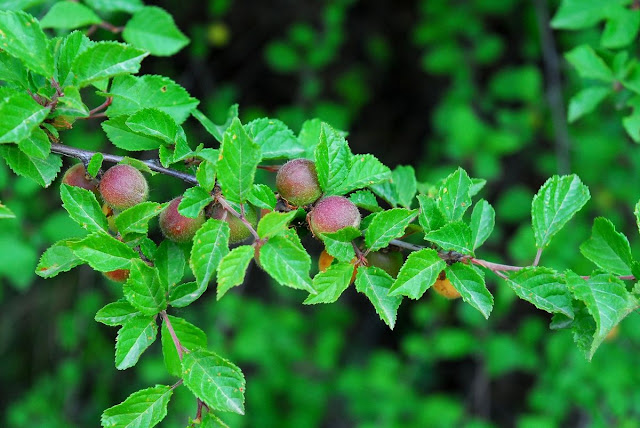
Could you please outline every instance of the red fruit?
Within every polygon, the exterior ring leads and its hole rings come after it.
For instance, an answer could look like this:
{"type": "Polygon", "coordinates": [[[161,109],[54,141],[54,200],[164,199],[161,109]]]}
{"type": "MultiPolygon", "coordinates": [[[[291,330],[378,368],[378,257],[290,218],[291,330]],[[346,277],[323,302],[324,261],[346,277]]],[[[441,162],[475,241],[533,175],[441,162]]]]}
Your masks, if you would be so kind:
{"type": "Polygon", "coordinates": [[[83,164],[79,163],[74,165],[67,170],[64,175],[62,179],[63,183],[71,186],[78,187],[88,190],[93,191],[97,191],[97,181],[88,175],[83,164]]]}
{"type": "Polygon", "coordinates": [[[316,170],[315,163],[306,159],[294,159],[283,165],[278,171],[276,178],[276,186],[280,196],[294,206],[301,206],[310,204],[314,202],[321,196],[322,192],[319,185],[316,170]]]}
{"type": "Polygon", "coordinates": [[[148,196],[148,185],[146,179],[139,170],[129,165],[123,164],[119,164],[108,169],[104,174],[100,182],[99,190],[105,202],[115,209],[124,210],[145,201],[148,196]]]}
{"type": "MultiPolygon", "coordinates": [[[[220,220],[224,219],[229,225],[230,231],[229,243],[234,244],[239,243],[247,239],[252,233],[241,220],[225,210],[221,205],[217,204],[210,209],[209,214],[210,217],[220,220]]],[[[256,209],[252,206],[246,203],[245,208],[245,218],[254,228],[257,224],[257,216],[256,209]]],[[[240,213],[239,209],[236,210],[240,213]]]]}
{"type": "Polygon", "coordinates": [[[330,196],[319,201],[308,215],[308,221],[311,229],[315,236],[324,233],[328,233],[335,232],[348,226],[359,228],[361,217],[357,207],[350,201],[346,198],[339,196],[330,196]]]}
{"type": "Polygon", "coordinates": [[[126,282],[129,276],[130,272],[128,269],[119,269],[111,271],[107,272],[104,272],[104,275],[109,279],[113,281],[122,283],[126,282]]]}
{"type": "Polygon", "coordinates": [[[178,212],[178,206],[183,197],[181,196],[172,200],[167,207],[159,216],[159,224],[164,236],[173,241],[179,243],[191,241],[197,230],[201,227],[205,220],[204,214],[202,210],[196,218],[185,217],[178,212]]]}

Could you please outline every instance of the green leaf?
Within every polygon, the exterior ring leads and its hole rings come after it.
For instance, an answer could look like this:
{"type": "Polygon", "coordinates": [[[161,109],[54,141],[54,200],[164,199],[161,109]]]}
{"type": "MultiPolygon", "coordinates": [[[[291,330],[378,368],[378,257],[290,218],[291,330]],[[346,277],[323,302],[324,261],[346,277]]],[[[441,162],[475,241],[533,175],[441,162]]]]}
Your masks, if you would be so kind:
{"type": "Polygon", "coordinates": [[[24,64],[19,59],[14,57],[3,51],[0,51],[0,80],[17,84],[18,85],[25,89],[29,89],[30,87],[28,71],[24,64]]]}
{"type": "Polygon", "coordinates": [[[159,204],[155,202],[146,201],[136,205],[121,212],[115,219],[115,224],[120,234],[125,238],[129,235],[141,234],[146,235],[148,231],[148,224],[151,219],[159,215],[166,206],[166,204],[159,204]]]}
{"type": "Polygon", "coordinates": [[[144,6],[142,0],[85,0],[85,2],[91,6],[95,10],[103,12],[116,12],[121,11],[123,12],[134,13],[139,10],[144,6]]]}
{"type": "Polygon", "coordinates": [[[389,245],[390,241],[403,235],[406,228],[416,217],[419,211],[415,210],[409,210],[401,208],[397,208],[381,212],[372,220],[365,233],[365,243],[369,251],[376,251],[389,245]]]}
{"type": "Polygon", "coordinates": [[[195,110],[191,113],[212,136],[220,143],[222,143],[224,134],[234,119],[238,117],[238,105],[234,103],[229,109],[227,115],[227,119],[225,123],[221,125],[216,125],[209,119],[199,110],[195,110]]]}
{"type": "Polygon", "coordinates": [[[395,208],[399,203],[397,199],[398,195],[394,184],[391,180],[387,180],[380,183],[369,186],[370,189],[379,197],[385,201],[390,205],[395,208]]]}
{"type": "Polygon", "coordinates": [[[229,251],[228,246],[230,229],[226,222],[214,219],[208,219],[195,234],[189,264],[195,276],[199,288],[206,288],[209,282],[216,270],[220,261],[229,251]]]}
{"type": "Polygon", "coordinates": [[[153,427],[163,420],[166,416],[168,403],[173,393],[173,389],[168,386],[159,385],[154,387],[143,389],[132,394],[123,402],[104,411],[101,417],[101,423],[104,428],[149,428],[153,427]]]}
{"type": "Polygon", "coordinates": [[[51,149],[51,143],[46,133],[41,128],[35,128],[31,135],[18,142],[19,149],[27,155],[31,157],[42,159],[46,159],[50,153],[51,149]]]}
{"type": "Polygon", "coordinates": [[[7,164],[16,174],[32,179],[40,185],[47,188],[55,178],[60,170],[62,163],[60,156],[54,155],[50,155],[45,159],[41,159],[29,156],[20,151],[17,147],[6,145],[0,145],[0,154],[5,160],[7,164]]]}
{"type": "Polygon", "coordinates": [[[587,281],[572,272],[568,272],[566,276],[568,287],[576,298],[584,302],[589,312],[595,321],[596,327],[590,349],[587,354],[589,361],[597,349],[611,329],[616,325],[627,315],[638,307],[638,301],[627,290],[624,283],[610,274],[599,274],[591,276],[587,281]]]}
{"type": "Polygon", "coordinates": [[[222,258],[218,269],[217,284],[217,300],[220,300],[227,291],[234,287],[243,284],[248,266],[254,256],[255,252],[254,248],[248,245],[244,245],[235,248],[222,258]]]}
{"type": "Polygon", "coordinates": [[[0,204],[0,219],[7,219],[16,218],[15,214],[5,205],[1,203],[0,204]]]}
{"type": "Polygon", "coordinates": [[[389,291],[394,281],[392,277],[380,268],[359,266],[355,282],[357,291],[366,295],[373,305],[380,318],[392,329],[394,328],[398,309],[402,301],[402,297],[396,296],[389,296],[389,291]]]}
{"type": "Polygon", "coordinates": [[[122,325],[131,319],[140,316],[140,312],[127,301],[123,299],[107,304],[97,312],[94,318],[96,321],[106,325],[113,326],[122,325]]]}
{"type": "Polygon", "coordinates": [[[26,93],[20,92],[7,88],[0,88],[0,114],[3,119],[0,122],[0,143],[16,143],[30,136],[33,132],[47,116],[50,110],[48,107],[42,106],[35,101],[26,93]]]}
{"type": "Polygon", "coordinates": [[[602,33],[600,44],[606,48],[613,49],[622,48],[630,44],[636,39],[640,25],[640,11],[621,6],[619,7],[612,7],[608,14],[606,24],[602,33]]]}
{"type": "Polygon", "coordinates": [[[71,29],[82,27],[94,24],[100,24],[102,21],[91,9],[77,2],[65,1],[61,1],[54,4],[40,22],[42,28],[71,29]]]}
{"type": "Polygon", "coordinates": [[[495,224],[495,212],[492,206],[486,200],[482,199],[475,204],[471,217],[470,227],[471,229],[471,236],[472,250],[476,249],[482,245],[490,235],[494,228],[495,224]]]}
{"type": "Polygon", "coordinates": [[[82,31],[74,31],[65,37],[57,47],[55,58],[57,75],[57,79],[61,87],[65,88],[75,83],[75,76],[72,70],[76,57],[85,51],[96,42],[91,41],[82,31]]]}
{"type": "Polygon", "coordinates": [[[563,0],[558,10],[551,21],[551,28],[571,30],[575,30],[590,27],[596,24],[601,20],[605,18],[608,7],[613,3],[611,0],[563,0]]]}
{"type": "Polygon", "coordinates": [[[423,194],[418,194],[418,199],[420,207],[420,214],[418,218],[419,222],[425,233],[439,229],[446,224],[446,220],[440,210],[438,209],[436,201],[434,199],[423,194]]]}
{"type": "Polygon", "coordinates": [[[403,295],[413,299],[418,299],[433,285],[441,271],[445,270],[446,264],[443,259],[439,257],[438,252],[432,249],[425,248],[421,250],[413,252],[407,258],[389,292],[389,296],[398,296],[403,295]]]}
{"type": "Polygon", "coordinates": [[[269,238],[277,235],[288,228],[289,224],[298,213],[298,211],[291,211],[286,213],[276,212],[271,212],[262,217],[259,222],[257,228],[257,233],[261,239],[269,238]]]}
{"type": "MultiPolygon", "coordinates": [[[[206,349],[207,345],[207,338],[205,333],[197,327],[183,319],[178,317],[168,316],[170,322],[174,332],[179,341],[182,346],[191,352],[200,349],[206,349]]],[[[182,371],[181,361],[170,333],[165,322],[163,321],[161,331],[161,340],[165,366],[170,375],[181,377],[182,371]]]]}
{"type": "Polygon", "coordinates": [[[189,188],[185,191],[178,207],[178,212],[185,217],[196,218],[200,213],[213,199],[211,193],[199,186],[189,188]]]}
{"type": "Polygon", "coordinates": [[[260,147],[252,141],[245,131],[240,121],[236,118],[227,130],[224,135],[217,166],[218,171],[218,181],[225,197],[235,202],[241,203],[246,201],[248,195],[252,190],[256,169],[261,159],[260,147]]]}
{"type": "Polygon", "coordinates": [[[108,230],[108,224],[107,219],[94,193],[83,188],[68,185],[63,183],[60,188],[63,206],[73,220],[89,232],[104,232],[108,230]]]}
{"type": "Polygon", "coordinates": [[[355,257],[355,253],[352,242],[355,239],[361,236],[363,234],[359,230],[353,227],[347,227],[332,233],[321,234],[320,239],[322,239],[325,245],[325,251],[340,261],[347,262],[351,261],[355,257]]]}
{"type": "Polygon", "coordinates": [[[63,89],[64,93],[63,97],[58,98],[59,103],[56,108],[55,113],[60,116],[81,117],[85,118],[89,116],[90,112],[88,108],[83,102],[78,88],[72,86],[68,86],[63,89]]]}
{"type": "Polygon", "coordinates": [[[309,273],[311,265],[311,259],[309,255],[303,247],[294,231],[270,238],[260,249],[259,254],[260,264],[268,274],[280,284],[286,286],[296,289],[302,289],[314,294],[309,273]]]}
{"type": "Polygon", "coordinates": [[[245,379],[240,369],[232,363],[212,352],[204,350],[196,350],[185,355],[182,364],[182,373],[185,386],[204,402],[210,409],[220,411],[227,411],[244,414],[244,401],[245,379]]]}
{"type": "Polygon", "coordinates": [[[157,326],[154,318],[150,317],[138,316],[125,322],[118,332],[116,340],[115,357],[115,362],[117,370],[123,370],[132,367],[136,365],[142,353],[155,341],[157,333],[157,326]]]}
{"type": "Polygon", "coordinates": [[[568,111],[568,120],[571,124],[581,117],[591,112],[611,93],[611,89],[606,87],[601,87],[591,87],[584,89],[570,99],[568,111]]]}
{"type": "Polygon", "coordinates": [[[521,299],[525,300],[533,304],[539,309],[544,310],[550,313],[560,313],[570,318],[574,317],[571,294],[560,276],[552,269],[541,267],[527,267],[508,276],[507,283],[521,299]]]}
{"type": "Polygon", "coordinates": [[[464,169],[458,168],[455,172],[449,175],[444,181],[438,193],[437,200],[438,207],[444,215],[447,220],[454,221],[461,220],[463,215],[470,206],[471,202],[470,190],[473,183],[464,169]]]}
{"type": "Polygon", "coordinates": [[[101,152],[97,152],[92,156],[90,161],[87,167],[87,173],[91,176],[95,178],[97,175],[99,171],[102,166],[102,164],[104,157],[102,153],[101,152]]]}
{"type": "Polygon", "coordinates": [[[326,271],[318,273],[313,279],[312,284],[317,293],[311,295],[302,303],[307,304],[330,303],[337,301],[340,296],[349,286],[354,270],[354,265],[347,262],[341,262],[336,264],[331,265],[326,271]]]}
{"type": "Polygon", "coordinates": [[[542,248],[548,245],[551,239],[586,203],[590,198],[589,190],[576,175],[572,174],[567,176],[554,176],[547,180],[532,200],[532,223],[537,247],[542,248]]]}
{"type": "Polygon", "coordinates": [[[461,295],[463,300],[481,312],[487,320],[493,307],[493,297],[486,287],[483,275],[472,267],[461,263],[454,263],[446,269],[446,276],[454,287],[461,295]]]}
{"type": "Polygon", "coordinates": [[[216,176],[216,166],[217,162],[213,163],[207,160],[203,160],[198,167],[196,173],[196,178],[200,186],[206,190],[210,192],[214,189],[216,182],[215,178],[216,176]]]}
{"type": "Polygon", "coordinates": [[[179,245],[168,240],[164,240],[158,247],[155,253],[154,264],[158,271],[158,275],[165,288],[170,289],[182,280],[186,264],[185,255],[183,250],[179,245]]]}
{"type": "Polygon", "coordinates": [[[403,207],[410,209],[413,200],[417,191],[417,182],[414,168],[411,166],[404,166],[400,165],[393,170],[392,179],[396,192],[398,201],[403,207]]]}
{"type": "Polygon", "coordinates": [[[146,108],[139,111],[132,115],[126,120],[126,124],[133,132],[156,138],[163,141],[168,144],[175,144],[179,130],[178,126],[170,115],[156,108],[146,108]]]}
{"type": "Polygon", "coordinates": [[[459,221],[455,222],[449,223],[439,229],[430,232],[425,235],[425,240],[435,243],[444,250],[450,250],[459,252],[468,255],[473,254],[472,237],[472,230],[466,223],[459,221]]]}
{"type": "Polygon", "coordinates": [[[25,64],[27,68],[46,77],[52,77],[54,72],[54,62],[47,38],[36,19],[32,16],[24,12],[0,11],[0,45],[5,52],[19,59],[25,64]]]}
{"type": "Polygon", "coordinates": [[[55,276],[62,272],[66,272],[82,263],[82,262],[73,252],[69,247],[70,240],[63,240],[57,242],[47,249],[42,255],[36,269],[36,274],[44,278],[50,278],[55,276]]]}
{"type": "Polygon", "coordinates": [[[263,159],[288,158],[286,159],[296,158],[306,150],[299,142],[293,132],[282,122],[275,119],[261,118],[253,121],[245,125],[245,129],[254,142],[260,146],[263,159]]]}
{"type": "Polygon", "coordinates": [[[371,212],[375,212],[382,211],[382,209],[379,205],[375,196],[371,191],[367,190],[360,190],[349,195],[349,200],[357,206],[371,212]]]}
{"type": "Polygon", "coordinates": [[[615,227],[607,218],[599,217],[594,220],[591,238],[583,243],[580,247],[581,253],[603,270],[619,275],[632,275],[632,269],[633,259],[629,242],[625,235],[616,231],[615,227]]]}
{"type": "Polygon", "coordinates": [[[192,98],[186,90],[167,77],[152,75],[146,75],[139,77],[127,75],[114,78],[108,94],[113,97],[113,101],[106,112],[107,116],[112,117],[123,115],[130,115],[144,108],[156,108],[170,115],[178,125],[182,124],[199,103],[197,99],[192,98]]]}
{"type": "Polygon", "coordinates": [[[167,308],[166,294],[166,290],[161,283],[157,269],[149,266],[143,261],[139,259],[135,259],[131,263],[129,276],[126,282],[123,286],[124,295],[128,301],[144,315],[154,315],[167,308]]]}
{"type": "Polygon", "coordinates": [[[78,241],[68,243],[76,256],[89,264],[94,269],[101,272],[106,272],[119,269],[125,269],[129,268],[132,259],[138,258],[138,254],[125,244],[105,233],[96,232],[78,241]]]}
{"type": "Polygon", "coordinates": [[[376,158],[371,154],[353,156],[351,160],[351,165],[347,174],[343,182],[329,193],[336,194],[345,194],[351,191],[361,188],[375,185],[387,180],[391,177],[391,171],[376,158]]]}
{"type": "Polygon", "coordinates": [[[298,136],[298,140],[305,149],[305,153],[302,157],[313,160],[315,148],[320,140],[320,135],[322,124],[322,120],[315,118],[316,119],[306,120],[302,125],[298,136]]]}
{"type": "Polygon", "coordinates": [[[169,303],[171,306],[180,308],[188,306],[200,297],[206,290],[208,284],[199,285],[195,282],[189,282],[187,283],[180,284],[170,289],[169,298],[169,303]]]}
{"type": "Polygon", "coordinates": [[[640,199],[636,204],[634,210],[634,215],[636,219],[636,224],[638,228],[638,229],[640,233],[640,199]]]}
{"type": "Polygon", "coordinates": [[[178,29],[172,16],[163,9],[155,6],[147,6],[138,10],[127,23],[122,34],[124,40],[136,47],[147,51],[156,56],[169,56],[173,55],[179,51],[189,43],[189,39],[178,29]]]}
{"type": "Polygon", "coordinates": [[[128,116],[118,116],[103,122],[101,125],[109,140],[117,147],[129,151],[138,151],[155,150],[164,145],[163,140],[155,137],[135,132],[127,125],[128,116]]]}
{"type": "Polygon", "coordinates": [[[96,43],[77,56],[72,68],[78,80],[80,87],[86,86],[93,82],[123,74],[138,73],[141,62],[148,54],[142,50],[134,48],[128,45],[112,41],[105,41],[96,43]]]}
{"type": "Polygon", "coordinates": [[[203,415],[200,426],[200,428],[231,428],[215,415],[211,412],[207,412],[207,413],[203,415]]]}
{"type": "Polygon", "coordinates": [[[271,210],[274,210],[277,204],[277,199],[274,193],[269,186],[262,184],[254,184],[252,189],[247,198],[248,202],[252,205],[259,208],[271,210]]]}
{"type": "Polygon", "coordinates": [[[567,60],[577,71],[580,76],[584,78],[593,79],[609,83],[613,82],[614,78],[613,72],[600,56],[588,45],[581,45],[568,52],[565,56],[567,60]]]}
{"type": "Polygon", "coordinates": [[[345,139],[340,133],[324,122],[321,128],[320,137],[320,141],[315,150],[315,162],[319,183],[325,194],[330,194],[344,181],[348,173],[352,155],[345,139]]]}

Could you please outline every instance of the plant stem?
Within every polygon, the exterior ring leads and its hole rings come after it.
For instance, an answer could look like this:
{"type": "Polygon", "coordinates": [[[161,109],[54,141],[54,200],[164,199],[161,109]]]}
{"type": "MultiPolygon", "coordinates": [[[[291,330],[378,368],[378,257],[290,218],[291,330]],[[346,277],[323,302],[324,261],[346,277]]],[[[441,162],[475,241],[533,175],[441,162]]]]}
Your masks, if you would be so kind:
{"type": "Polygon", "coordinates": [[[171,336],[180,360],[182,360],[183,356],[183,352],[188,351],[180,342],[175,332],[171,323],[165,310],[162,310],[160,314],[171,336]]]}
{"type": "Polygon", "coordinates": [[[256,231],[249,221],[247,220],[243,214],[237,212],[219,192],[215,196],[216,201],[227,211],[242,221],[245,226],[251,233],[256,240],[260,240],[260,238],[256,231]]]}
{"type": "Polygon", "coordinates": [[[541,248],[540,247],[537,251],[535,258],[533,262],[532,266],[538,266],[542,253],[543,249],[541,248]]]}

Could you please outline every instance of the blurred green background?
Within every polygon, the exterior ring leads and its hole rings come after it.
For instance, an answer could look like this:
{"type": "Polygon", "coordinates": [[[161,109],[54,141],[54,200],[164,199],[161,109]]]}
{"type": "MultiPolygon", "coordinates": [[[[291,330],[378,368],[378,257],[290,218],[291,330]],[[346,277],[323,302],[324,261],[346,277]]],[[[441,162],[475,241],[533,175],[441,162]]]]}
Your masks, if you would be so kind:
{"type": "MultiPolygon", "coordinates": [[[[569,267],[586,275],[593,267],[579,254],[578,245],[589,236],[592,218],[604,214],[629,236],[636,256],[640,248],[632,207],[639,198],[640,150],[622,130],[620,100],[611,100],[569,126],[565,122],[566,102],[583,84],[561,55],[579,43],[597,43],[601,29],[552,33],[547,24],[560,2],[541,0],[317,0],[313,1],[167,0],[154,2],[173,14],[179,27],[191,38],[191,44],[175,57],[145,59],[142,72],[170,76],[201,100],[201,110],[221,122],[232,103],[239,103],[242,122],[264,116],[280,118],[297,132],[304,119],[318,117],[348,132],[353,152],[374,154],[389,166],[413,165],[424,188],[460,166],[489,182],[481,195],[496,207],[497,228],[479,256],[504,263],[529,264],[535,253],[529,215],[531,198],[550,174],[576,172],[591,189],[593,199],[543,254],[542,264],[562,270],[569,267]]],[[[333,305],[305,307],[303,293],[272,285],[254,265],[246,283],[216,303],[213,286],[197,303],[175,313],[205,330],[210,348],[241,366],[247,378],[247,416],[222,416],[233,427],[334,427],[522,427],[640,427],[640,376],[636,357],[640,348],[640,316],[633,312],[588,363],[574,344],[569,331],[548,331],[549,316],[520,300],[494,276],[487,282],[497,301],[489,322],[468,305],[446,300],[429,291],[419,302],[404,300],[395,331],[389,331],[363,296],[350,289],[333,305]]],[[[173,383],[164,369],[159,340],[145,353],[136,367],[119,373],[112,362],[116,330],[93,321],[96,310],[121,295],[120,287],[84,266],[45,282],[32,274],[40,253],[55,240],[84,233],[62,210],[56,181],[50,190],[14,175],[0,163],[0,199],[17,214],[17,219],[0,221],[0,427],[97,427],[102,410],[123,400],[132,392],[155,383],[173,383]]],[[[115,153],[96,122],[82,121],[63,136],[66,144],[115,153]]],[[[168,416],[160,426],[181,428],[195,412],[195,403],[187,389],[179,388],[170,404],[168,416]]],[[[185,189],[182,183],[165,177],[151,178],[151,199],[164,202],[185,189]]],[[[185,124],[191,143],[213,143],[194,120],[185,124]]],[[[304,241],[318,254],[321,246],[308,238],[304,241]]],[[[46,11],[51,1],[31,12],[46,11]]],[[[110,16],[114,25],[126,17],[110,16]]],[[[98,37],[114,37],[99,30],[98,37]]]]}

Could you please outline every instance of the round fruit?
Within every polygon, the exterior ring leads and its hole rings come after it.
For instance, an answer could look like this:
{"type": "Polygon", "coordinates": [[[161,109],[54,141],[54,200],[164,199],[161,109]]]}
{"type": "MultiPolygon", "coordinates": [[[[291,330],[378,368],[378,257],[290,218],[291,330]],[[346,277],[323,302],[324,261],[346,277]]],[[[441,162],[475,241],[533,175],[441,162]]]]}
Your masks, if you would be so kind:
{"type": "Polygon", "coordinates": [[[316,201],[320,197],[322,192],[319,185],[316,170],[315,163],[306,159],[294,159],[283,165],[278,171],[276,178],[276,186],[280,196],[293,205],[298,206],[308,205],[316,201]]]}
{"type": "Polygon", "coordinates": [[[104,272],[104,275],[109,279],[113,281],[122,283],[126,282],[129,276],[130,272],[128,269],[119,269],[111,271],[107,272],[104,272]]]}
{"type": "Polygon", "coordinates": [[[62,181],[63,183],[71,186],[78,187],[88,190],[93,191],[97,191],[97,186],[96,182],[92,177],[88,175],[83,164],[79,163],[74,165],[67,170],[64,175],[62,181]]]}
{"type": "Polygon", "coordinates": [[[187,242],[192,240],[197,230],[201,227],[205,220],[204,214],[202,210],[196,218],[185,217],[178,212],[178,207],[182,199],[182,195],[172,200],[167,207],[159,216],[159,224],[164,236],[173,241],[180,243],[187,242]]]}
{"type": "Polygon", "coordinates": [[[308,215],[308,219],[309,225],[314,235],[335,232],[348,226],[359,228],[361,217],[357,207],[349,200],[341,196],[330,196],[319,201],[308,215]]]}
{"type": "Polygon", "coordinates": [[[448,299],[455,299],[461,296],[457,289],[455,289],[447,277],[443,270],[439,275],[438,279],[435,282],[432,287],[437,293],[444,297],[448,299]]]}
{"type": "Polygon", "coordinates": [[[390,251],[384,252],[382,251],[370,252],[366,257],[370,267],[371,265],[382,269],[390,275],[391,277],[396,278],[404,262],[403,254],[399,251],[390,251]]]}
{"type": "Polygon", "coordinates": [[[320,272],[323,272],[327,270],[331,265],[334,259],[334,257],[329,254],[326,250],[323,250],[320,255],[318,261],[318,267],[320,272]]]}
{"type": "Polygon", "coordinates": [[[105,202],[115,209],[124,210],[145,201],[148,196],[148,185],[146,179],[139,170],[129,165],[123,164],[119,164],[108,169],[104,174],[100,182],[99,190],[105,202]]]}
{"type": "MultiPolygon", "coordinates": [[[[221,205],[215,204],[209,213],[210,217],[220,220],[224,219],[229,225],[230,230],[229,243],[234,244],[239,243],[247,239],[251,235],[250,231],[242,221],[226,210],[221,205]]],[[[256,209],[248,203],[245,207],[245,219],[255,228],[257,221],[257,216],[256,209]]]]}

